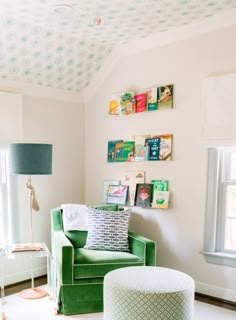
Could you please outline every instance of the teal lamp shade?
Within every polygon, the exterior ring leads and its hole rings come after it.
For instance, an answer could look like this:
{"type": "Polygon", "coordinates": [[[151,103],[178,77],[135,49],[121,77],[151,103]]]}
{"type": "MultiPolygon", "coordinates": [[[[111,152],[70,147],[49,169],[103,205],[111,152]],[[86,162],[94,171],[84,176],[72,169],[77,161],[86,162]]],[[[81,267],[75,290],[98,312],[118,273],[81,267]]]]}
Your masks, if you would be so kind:
{"type": "Polygon", "coordinates": [[[24,143],[14,143],[9,146],[10,173],[14,174],[29,175],[47,175],[52,174],[52,144],[24,143]]]}

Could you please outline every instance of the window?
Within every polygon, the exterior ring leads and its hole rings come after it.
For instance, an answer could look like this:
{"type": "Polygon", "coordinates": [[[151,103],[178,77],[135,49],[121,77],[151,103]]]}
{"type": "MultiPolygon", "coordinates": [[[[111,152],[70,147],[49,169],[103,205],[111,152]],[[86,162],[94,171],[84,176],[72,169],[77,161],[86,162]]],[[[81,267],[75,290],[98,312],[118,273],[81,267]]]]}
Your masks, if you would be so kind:
{"type": "Polygon", "coordinates": [[[4,243],[10,243],[16,241],[18,238],[18,222],[16,190],[16,177],[9,175],[8,164],[8,151],[7,147],[0,146],[0,245],[4,243]],[[10,196],[14,194],[14,198],[10,196]]]}
{"type": "Polygon", "coordinates": [[[206,218],[204,244],[204,253],[207,262],[227,265],[236,267],[236,147],[222,147],[220,148],[209,149],[208,158],[208,180],[207,187],[206,210],[206,218]]]}

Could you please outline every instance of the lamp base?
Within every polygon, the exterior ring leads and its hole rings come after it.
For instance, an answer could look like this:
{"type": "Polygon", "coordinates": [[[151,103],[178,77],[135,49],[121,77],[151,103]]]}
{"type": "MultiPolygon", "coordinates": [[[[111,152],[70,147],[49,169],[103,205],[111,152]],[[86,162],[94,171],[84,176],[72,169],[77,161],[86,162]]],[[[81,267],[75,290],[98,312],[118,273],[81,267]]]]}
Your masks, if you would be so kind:
{"type": "Polygon", "coordinates": [[[44,290],[40,288],[33,288],[35,289],[29,288],[31,289],[26,289],[20,292],[20,294],[19,294],[21,298],[28,299],[40,299],[48,295],[48,293],[44,290]]]}

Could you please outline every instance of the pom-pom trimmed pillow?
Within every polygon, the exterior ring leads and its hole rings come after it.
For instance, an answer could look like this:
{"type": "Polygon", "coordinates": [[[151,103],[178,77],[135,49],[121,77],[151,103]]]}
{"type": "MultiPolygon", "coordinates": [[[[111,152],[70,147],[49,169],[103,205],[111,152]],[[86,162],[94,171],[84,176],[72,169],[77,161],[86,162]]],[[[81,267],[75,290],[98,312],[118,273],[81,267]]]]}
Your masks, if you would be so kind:
{"type": "Polygon", "coordinates": [[[83,248],[97,250],[118,251],[129,252],[128,231],[131,210],[117,211],[109,211],[97,210],[91,207],[88,211],[88,234],[85,247],[83,248]]]}

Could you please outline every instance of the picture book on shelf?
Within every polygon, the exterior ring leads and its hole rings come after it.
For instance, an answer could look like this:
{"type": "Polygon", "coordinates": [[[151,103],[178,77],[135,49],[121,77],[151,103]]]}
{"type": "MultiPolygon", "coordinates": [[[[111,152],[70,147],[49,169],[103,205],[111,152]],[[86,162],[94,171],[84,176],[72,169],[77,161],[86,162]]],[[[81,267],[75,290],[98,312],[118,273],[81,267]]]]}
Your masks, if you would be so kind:
{"type": "Polygon", "coordinates": [[[134,92],[126,91],[123,92],[115,93],[111,96],[109,103],[108,113],[111,115],[125,115],[135,113],[136,106],[136,102],[134,98],[134,92]]]}
{"type": "Polygon", "coordinates": [[[158,109],[162,109],[173,108],[173,85],[167,85],[158,88],[158,109]]]}
{"type": "Polygon", "coordinates": [[[136,107],[136,102],[134,98],[134,92],[126,91],[124,92],[122,92],[120,97],[120,101],[121,115],[126,115],[130,114],[135,113],[136,107]]]}
{"type": "Polygon", "coordinates": [[[106,203],[107,201],[108,191],[109,185],[115,185],[119,186],[120,184],[120,180],[114,179],[105,179],[103,182],[103,203],[106,203]]]}
{"type": "Polygon", "coordinates": [[[114,162],[115,160],[115,153],[116,145],[117,143],[121,143],[124,141],[122,140],[111,140],[113,141],[108,141],[108,149],[107,158],[107,162],[114,162]]]}
{"type": "Polygon", "coordinates": [[[169,183],[168,180],[156,180],[152,179],[151,182],[153,185],[153,195],[155,191],[168,191],[169,185],[168,187],[169,183]]]}
{"type": "Polygon", "coordinates": [[[111,115],[120,115],[121,113],[120,103],[120,99],[121,93],[115,93],[110,97],[108,113],[111,115]]]}
{"type": "Polygon", "coordinates": [[[116,204],[125,205],[127,201],[128,189],[129,188],[128,185],[109,185],[108,190],[108,194],[106,203],[109,204],[116,204]]]}
{"type": "Polygon", "coordinates": [[[143,146],[139,145],[135,147],[135,161],[148,161],[149,159],[149,148],[150,150],[149,146],[143,146]]]}
{"type": "Polygon", "coordinates": [[[118,142],[115,145],[114,158],[115,156],[115,162],[117,162],[121,161],[123,150],[123,148],[124,142],[122,141],[118,142]]]}
{"type": "Polygon", "coordinates": [[[152,137],[155,138],[159,138],[160,140],[159,161],[160,160],[171,160],[172,158],[172,149],[173,135],[171,134],[167,134],[163,135],[156,135],[152,137]]]}
{"type": "Polygon", "coordinates": [[[158,106],[158,88],[156,87],[152,87],[154,88],[147,89],[146,93],[147,95],[147,111],[152,111],[157,110],[158,106]]]}
{"type": "Polygon", "coordinates": [[[149,147],[149,159],[150,161],[154,161],[159,160],[159,156],[160,142],[160,138],[147,138],[145,141],[145,146],[149,147]]]}
{"type": "Polygon", "coordinates": [[[142,112],[146,111],[146,93],[139,93],[141,94],[136,94],[134,97],[136,101],[136,113],[142,112]]]}
{"type": "Polygon", "coordinates": [[[169,200],[169,191],[158,191],[158,190],[154,193],[152,203],[152,208],[161,208],[163,209],[168,208],[169,200]]]}
{"type": "Polygon", "coordinates": [[[150,183],[140,183],[136,185],[135,199],[134,204],[136,206],[137,206],[149,208],[151,207],[152,199],[152,189],[153,185],[150,183]]]}
{"type": "Polygon", "coordinates": [[[118,160],[115,161],[123,162],[127,162],[134,161],[134,157],[135,143],[134,141],[125,141],[123,142],[122,153],[118,160]]]}
{"type": "Polygon", "coordinates": [[[169,194],[168,188],[169,190],[169,184],[168,180],[151,180],[152,185],[153,183],[152,202],[152,207],[155,208],[168,208],[169,194]]]}
{"type": "Polygon", "coordinates": [[[145,179],[145,175],[144,171],[127,171],[129,172],[125,172],[124,178],[122,180],[122,184],[127,185],[129,186],[128,203],[131,206],[135,205],[134,204],[135,195],[136,189],[136,184],[140,183],[144,183],[145,179]]]}
{"type": "Polygon", "coordinates": [[[133,135],[132,138],[133,139],[135,143],[135,147],[140,146],[138,145],[142,146],[145,146],[145,141],[147,138],[151,138],[151,135],[149,134],[140,134],[138,135],[133,135]]]}

